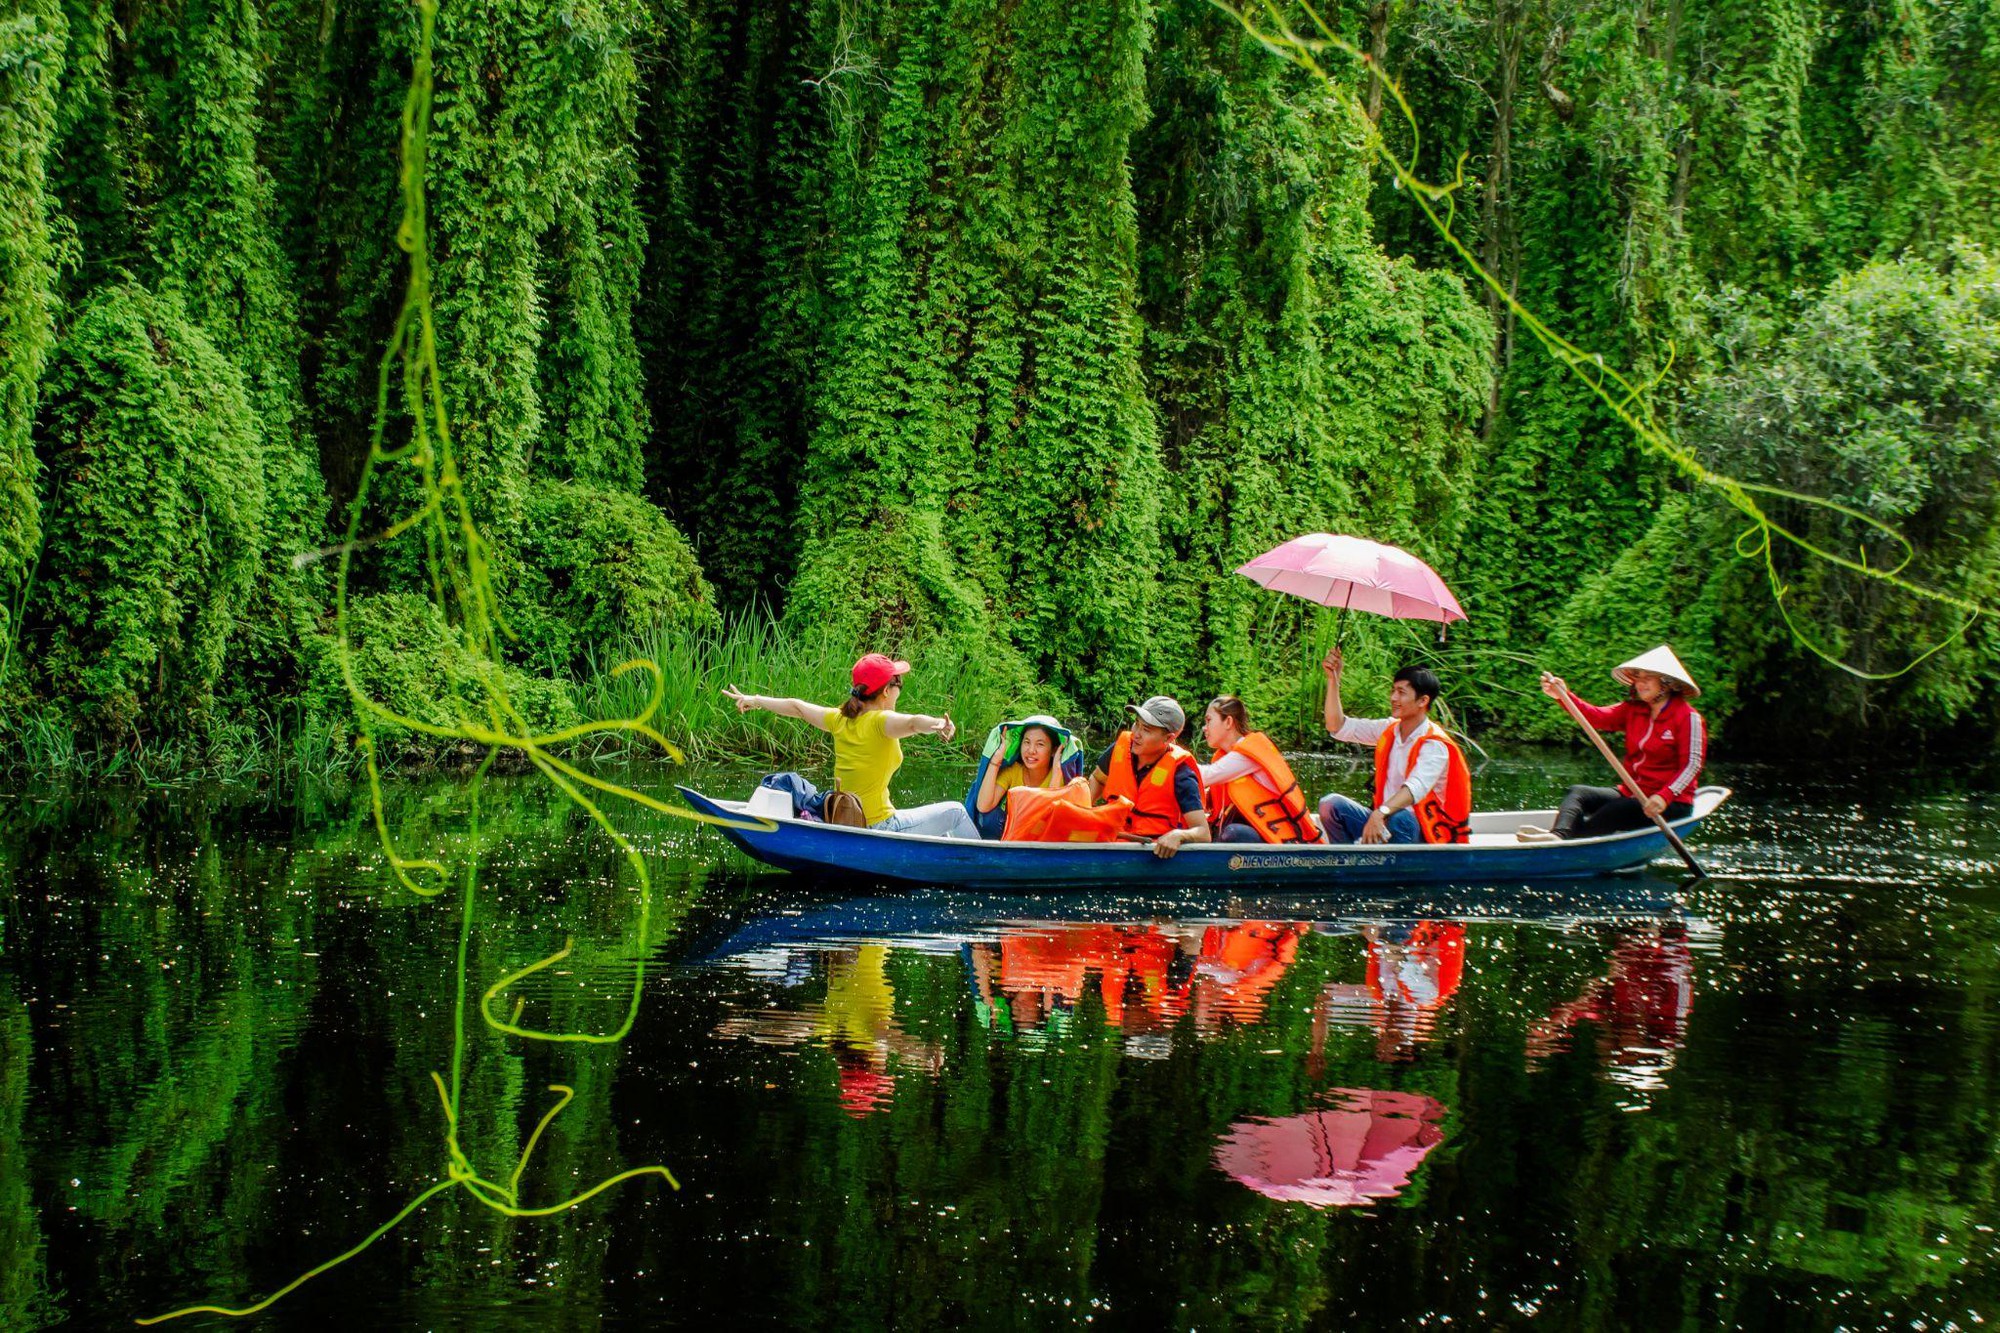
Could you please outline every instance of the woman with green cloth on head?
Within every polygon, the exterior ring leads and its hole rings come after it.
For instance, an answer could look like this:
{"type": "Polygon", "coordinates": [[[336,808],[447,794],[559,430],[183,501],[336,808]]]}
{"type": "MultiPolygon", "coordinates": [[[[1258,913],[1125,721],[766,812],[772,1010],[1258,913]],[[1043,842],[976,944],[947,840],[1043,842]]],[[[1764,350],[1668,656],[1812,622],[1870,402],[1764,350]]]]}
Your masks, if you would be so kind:
{"type": "Polygon", "coordinates": [[[742,711],[769,711],[801,720],[830,733],[834,741],[836,786],[860,800],[865,824],[874,830],[976,840],[980,833],[960,802],[936,802],[899,813],[890,801],[889,782],[902,763],[901,738],[932,733],[951,740],[956,731],[950,718],[895,712],[894,707],[910,663],[871,652],[852,667],[850,697],[836,709],[801,699],[747,695],[732,685],[722,692],[742,711]]]}
{"type": "Polygon", "coordinates": [[[1034,715],[1020,721],[997,724],[985,745],[981,767],[965,803],[983,838],[1001,839],[1007,820],[1007,792],[1018,787],[1053,790],[1082,775],[1082,748],[1070,731],[1048,715],[1034,715]]]}

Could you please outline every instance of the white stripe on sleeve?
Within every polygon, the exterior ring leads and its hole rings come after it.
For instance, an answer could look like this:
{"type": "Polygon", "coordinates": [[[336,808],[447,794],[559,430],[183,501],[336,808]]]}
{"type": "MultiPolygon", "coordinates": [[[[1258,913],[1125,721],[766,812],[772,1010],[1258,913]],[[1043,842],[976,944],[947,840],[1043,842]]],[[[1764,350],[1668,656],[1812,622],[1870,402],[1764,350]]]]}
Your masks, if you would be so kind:
{"type": "Polygon", "coordinates": [[[1689,757],[1686,765],[1668,789],[1669,793],[1677,795],[1689,795],[1684,789],[1696,779],[1703,765],[1705,757],[1705,725],[1700,713],[1689,709],[1689,757]]]}

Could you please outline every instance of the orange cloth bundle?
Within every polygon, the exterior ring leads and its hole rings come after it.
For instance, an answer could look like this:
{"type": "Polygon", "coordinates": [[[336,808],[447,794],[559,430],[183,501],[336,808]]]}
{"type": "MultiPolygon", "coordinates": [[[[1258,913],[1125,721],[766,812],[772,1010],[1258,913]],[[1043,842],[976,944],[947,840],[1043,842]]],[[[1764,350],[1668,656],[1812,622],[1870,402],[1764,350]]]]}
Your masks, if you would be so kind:
{"type": "Polygon", "coordinates": [[[1007,810],[1003,841],[1104,842],[1116,840],[1125,827],[1132,802],[1121,798],[1101,806],[1091,807],[1088,782],[1079,778],[1058,789],[1016,787],[1006,792],[1007,810]]]}

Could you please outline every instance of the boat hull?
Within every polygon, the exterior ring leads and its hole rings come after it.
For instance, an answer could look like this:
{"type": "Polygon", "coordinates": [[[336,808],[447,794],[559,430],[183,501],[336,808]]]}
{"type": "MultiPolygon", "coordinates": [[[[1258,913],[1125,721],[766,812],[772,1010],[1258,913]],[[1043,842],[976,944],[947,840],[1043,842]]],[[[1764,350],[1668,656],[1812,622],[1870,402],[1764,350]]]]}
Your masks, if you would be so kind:
{"type": "MultiPolygon", "coordinates": [[[[1237,884],[1310,888],[1375,885],[1476,884],[1588,878],[1637,870],[1671,852],[1657,827],[1594,838],[1547,843],[1518,843],[1500,831],[1516,822],[1548,822],[1546,810],[1475,815],[1474,843],[1375,846],[1195,844],[1164,860],[1140,844],[1017,843],[961,840],[882,832],[752,814],[742,802],[718,801],[684,786],[679,791],[694,809],[724,821],[720,830],[743,852],[764,864],[795,872],[910,884],[1051,888],[1209,886],[1237,884]]],[[[1704,787],[1697,796],[1694,813],[1673,825],[1684,840],[1730,794],[1726,788],[1704,787]]]]}

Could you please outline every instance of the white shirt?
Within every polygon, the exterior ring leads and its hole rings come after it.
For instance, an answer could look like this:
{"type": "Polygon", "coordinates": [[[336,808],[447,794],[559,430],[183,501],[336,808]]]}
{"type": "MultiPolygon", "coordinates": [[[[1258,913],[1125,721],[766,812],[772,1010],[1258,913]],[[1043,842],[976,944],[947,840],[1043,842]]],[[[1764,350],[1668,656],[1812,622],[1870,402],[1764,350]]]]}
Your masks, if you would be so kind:
{"type": "Polygon", "coordinates": [[[1385,730],[1397,726],[1397,734],[1390,751],[1382,798],[1385,803],[1398,786],[1407,787],[1414,803],[1421,801],[1445,775],[1448,765],[1448,754],[1443,746],[1428,746],[1419,757],[1414,770],[1409,767],[1410,750],[1417,740],[1430,733],[1445,734],[1435,724],[1427,720],[1413,734],[1405,735],[1394,719],[1368,719],[1348,717],[1334,739],[1367,746],[1375,745],[1385,730]]]}
{"type": "Polygon", "coordinates": [[[1275,794],[1277,789],[1261,767],[1239,750],[1230,752],[1211,763],[1199,766],[1200,776],[1205,788],[1211,788],[1247,776],[1255,776],[1263,787],[1275,794]]]}

